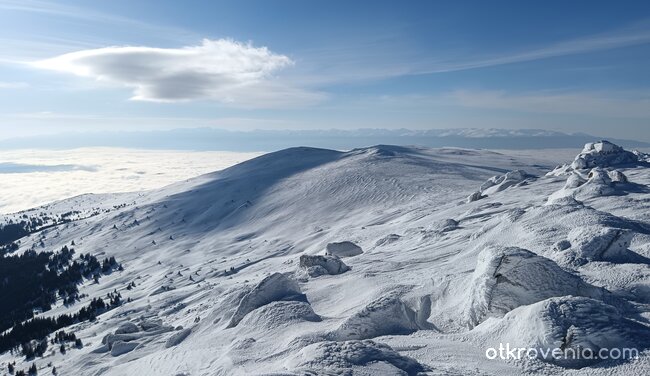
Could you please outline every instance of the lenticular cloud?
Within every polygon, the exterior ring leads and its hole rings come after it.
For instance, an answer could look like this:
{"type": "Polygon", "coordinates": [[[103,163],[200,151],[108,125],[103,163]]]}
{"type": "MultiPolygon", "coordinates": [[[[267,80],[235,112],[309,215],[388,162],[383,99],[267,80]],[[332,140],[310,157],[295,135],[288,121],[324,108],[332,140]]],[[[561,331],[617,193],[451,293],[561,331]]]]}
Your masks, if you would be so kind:
{"type": "Polygon", "coordinates": [[[229,103],[241,102],[252,92],[257,91],[255,98],[260,98],[259,90],[276,91],[281,95],[289,93],[297,96],[304,93],[295,93],[301,89],[287,90],[286,86],[282,85],[270,79],[273,73],[294,63],[289,57],[274,53],[265,47],[257,47],[227,39],[212,40],[204,39],[200,45],[179,48],[123,47],[110,47],[78,51],[35,62],[31,65],[39,68],[70,73],[81,76],[132,87],[134,90],[132,99],[151,101],[183,101],[201,99],[209,99],[229,103]]]}

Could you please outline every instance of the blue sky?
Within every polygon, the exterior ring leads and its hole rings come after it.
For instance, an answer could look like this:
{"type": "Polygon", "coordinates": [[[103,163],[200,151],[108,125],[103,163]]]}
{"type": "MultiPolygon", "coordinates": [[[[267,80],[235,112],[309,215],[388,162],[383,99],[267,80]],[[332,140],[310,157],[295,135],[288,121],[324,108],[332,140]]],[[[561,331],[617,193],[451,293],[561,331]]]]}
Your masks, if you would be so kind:
{"type": "Polygon", "coordinates": [[[650,141],[650,3],[646,1],[556,1],[534,2],[512,1],[182,1],[62,1],[0,0],[0,138],[71,131],[140,130],[206,126],[228,129],[409,128],[538,128],[650,141]]]}

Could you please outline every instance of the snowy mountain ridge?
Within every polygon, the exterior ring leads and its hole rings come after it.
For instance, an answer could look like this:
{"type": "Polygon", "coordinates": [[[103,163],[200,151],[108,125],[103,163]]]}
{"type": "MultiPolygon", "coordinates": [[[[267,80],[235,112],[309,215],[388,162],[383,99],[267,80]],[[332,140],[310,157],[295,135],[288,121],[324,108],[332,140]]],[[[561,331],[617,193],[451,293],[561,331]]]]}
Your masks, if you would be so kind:
{"type": "Polygon", "coordinates": [[[8,352],[0,355],[0,363],[16,362],[16,369],[26,369],[34,362],[42,375],[54,364],[60,374],[87,375],[343,374],[518,375],[523,373],[579,375],[642,374],[650,372],[650,172],[647,155],[627,151],[606,141],[587,144],[574,161],[558,167],[552,157],[537,152],[524,157],[488,151],[453,148],[436,149],[382,145],[343,152],[310,148],[292,148],[268,154],[219,171],[148,192],[81,196],[3,217],[0,223],[14,223],[23,218],[48,218],[16,241],[15,255],[71,247],[78,253],[115,258],[124,268],[82,283],[80,302],[68,306],[60,302],[39,316],[53,317],[77,311],[91,300],[118,290],[125,302],[98,315],[96,321],[84,321],[65,328],[83,341],[83,347],[62,353],[52,348],[33,360],[8,352]],[[487,359],[485,350],[505,342],[520,347],[590,349],[632,347],[639,350],[638,360],[487,359]]]}

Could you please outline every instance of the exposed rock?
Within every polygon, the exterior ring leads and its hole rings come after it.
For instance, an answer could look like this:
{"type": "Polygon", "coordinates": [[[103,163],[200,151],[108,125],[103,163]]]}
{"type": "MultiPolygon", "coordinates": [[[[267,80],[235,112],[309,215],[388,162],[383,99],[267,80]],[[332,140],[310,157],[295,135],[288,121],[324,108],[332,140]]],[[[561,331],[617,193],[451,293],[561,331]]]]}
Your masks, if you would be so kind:
{"type": "Polygon", "coordinates": [[[299,266],[307,271],[307,272],[311,277],[315,277],[326,274],[334,275],[343,273],[351,269],[338,257],[330,255],[301,255],[300,257],[299,266]]]}
{"type": "Polygon", "coordinates": [[[326,254],[341,257],[350,257],[359,255],[363,253],[362,248],[352,242],[348,241],[341,242],[328,243],[326,247],[326,254]]]}

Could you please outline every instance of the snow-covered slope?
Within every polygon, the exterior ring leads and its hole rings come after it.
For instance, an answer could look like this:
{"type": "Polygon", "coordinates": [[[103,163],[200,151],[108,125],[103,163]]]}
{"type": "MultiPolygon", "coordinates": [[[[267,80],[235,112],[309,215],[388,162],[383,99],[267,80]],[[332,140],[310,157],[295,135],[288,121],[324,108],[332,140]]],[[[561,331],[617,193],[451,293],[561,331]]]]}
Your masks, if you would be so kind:
{"type": "MultiPolygon", "coordinates": [[[[436,149],[379,146],[343,152],[308,148],[294,148],[268,154],[220,171],[144,193],[76,197],[26,212],[7,216],[4,220],[47,212],[52,217],[75,210],[74,220],[58,224],[21,239],[19,250],[56,250],[73,242],[76,252],[115,257],[125,268],[79,287],[85,298],[74,306],[59,305],[43,315],[52,316],[75,311],[91,299],[118,289],[126,303],[99,316],[97,320],[71,326],[85,347],[61,354],[56,351],[34,361],[43,373],[51,362],[62,375],[125,375],[336,374],[351,370],[355,375],[394,374],[518,375],[528,371],[544,374],[640,374],[649,373],[650,266],[650,171],[643,156],[596,143],[577,156],[587,163],[573,162],[553,170],[553,156],[516,157],[488,151],[450,148],[436,149]],[[559,362],[541,358],[517,361],[486,358],[486,349],[507,342],[517,346],[599,349],[606,346],[637,347],[641,359],[622,361],[559,362]]],[[[8,353],[0,356],[0,363],[16,359],[19,370],[32,364],[8,353]]]]}

